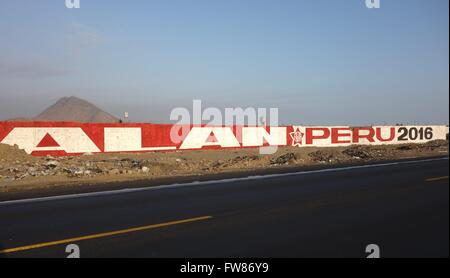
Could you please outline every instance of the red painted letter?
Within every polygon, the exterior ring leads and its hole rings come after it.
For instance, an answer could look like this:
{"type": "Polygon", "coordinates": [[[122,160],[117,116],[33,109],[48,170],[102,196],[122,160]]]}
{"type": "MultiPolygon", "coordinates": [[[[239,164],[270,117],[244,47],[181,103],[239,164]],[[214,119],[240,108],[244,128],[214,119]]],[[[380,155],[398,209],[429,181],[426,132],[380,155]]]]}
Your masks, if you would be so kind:
{"type": "Polygon", "coordinates": [[[332,144],[349,143],[351,143],[350,137],[351,138],[350,128],[332,128],[332,144]],[[342,140],[338,139],[341,137],[348,137],[348,140],[342,140]],[[340,131],[348,131],[344,133],[340,133],[340,131]]]}
{"type": "Polygon", "coordinates": [[[389,138],[385,139],[382,138],[382,130],[381,128],[377,128],[376,131],[376,135],[377,139],[381,142],[386,142],[393,141],[393,140],[395,137],[395,129],[396,128],[392,127],[390,129],[390,134],[389,138]]]}
{"type": "Polygon", "coordinates": [[[314,143],[312,142],[316,139],[326,139],[330,137],[330,130],[327,128],[306,128],[306,132],[305,130],[306,136],[306,144],[309,145],[314,143]],[[314,131],[322,131],[322,135],[314,135],[314,131]]]}
{"type": "Polygon", "coordinates": [[[354,128],[353,131],[353,143],[359,143],[360,141],[360,139],[367,139],[369,143],[370,142],[373,143],[375,142],[374,138],[375,134],[375,130],[373,128],[369,127],[365,128],[354,128]],[[362,130],[366,131],[369,133],[365,135],[361,135],[360,132],[362,130]]]}

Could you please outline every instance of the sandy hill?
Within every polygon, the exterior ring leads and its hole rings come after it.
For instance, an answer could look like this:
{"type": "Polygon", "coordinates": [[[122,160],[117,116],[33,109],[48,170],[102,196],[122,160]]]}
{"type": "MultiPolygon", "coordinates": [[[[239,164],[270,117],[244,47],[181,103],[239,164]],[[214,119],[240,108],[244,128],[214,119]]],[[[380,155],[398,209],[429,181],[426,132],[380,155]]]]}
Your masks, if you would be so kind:
{"type": "Polygon", "coordinates": [[[40,114],[34,118],[34,120],[49,121],[66,121],[87,122],[110,123],[118,122],[119,119],[104,111],[99,108],[93,104],[85,100],[73,96],[71,97],[66,97],[62,98],[55,103],[40,114]]]}

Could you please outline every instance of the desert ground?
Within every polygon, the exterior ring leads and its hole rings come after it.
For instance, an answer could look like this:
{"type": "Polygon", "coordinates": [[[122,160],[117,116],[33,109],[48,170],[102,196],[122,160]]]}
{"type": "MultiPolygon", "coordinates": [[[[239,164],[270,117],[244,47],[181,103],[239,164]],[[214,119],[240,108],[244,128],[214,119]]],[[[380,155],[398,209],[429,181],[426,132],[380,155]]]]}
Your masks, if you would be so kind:
{"type": "Polygon", "coordinates": [[[359,146],[326,148],[308,147],[301,148],[295,147],[280,147],[276,153],[269,155],[261,155],[258,148],[243,149],[186,151],[122,154],[90,154],[78,156],[58,157],[35,157],[27,154],[16,146],[0,145],[0,192],[7,192],[72,185],[92,185],[118,182],[142,180],[153,180],[169,177],[180,177],[250,171],[254,170],[291,167],[299,168],[316,165],[336,165],[348,163],[367,163],[386,160],[439,156],[448,155],[448,141],[439,140],[421,144],[408,144],[384,146],[359,146]]]}

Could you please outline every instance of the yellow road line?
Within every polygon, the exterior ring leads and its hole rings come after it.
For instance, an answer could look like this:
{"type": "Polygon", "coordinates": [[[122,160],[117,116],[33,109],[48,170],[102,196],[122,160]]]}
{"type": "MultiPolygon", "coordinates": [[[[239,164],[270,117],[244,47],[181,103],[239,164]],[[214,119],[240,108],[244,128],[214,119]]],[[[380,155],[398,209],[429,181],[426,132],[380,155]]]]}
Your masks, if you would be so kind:
{"type": "Polygon", "coordinates": [[[431,178],[426,179],[427,182],[439,181],[442,180],[449,179],[449,176],[443,176],[439,177],[431,178]]]}
{"type": "Polygon", "coordinates": [[[42,243],[19,247],[2,250],[0,250],[0,254],[3,254],[16,252],[46,247],[64,244],[82,241],[87,240],[100,238],[129,233],[146,230],[149,230],[164,227],[192,222],[210,219],[213,217],[211,216],[203,216],[201,217],[193,218],[174,221],[138,227],[127,229],[90,235],[72,238],[65,239],[56,241],[42,243]]]}

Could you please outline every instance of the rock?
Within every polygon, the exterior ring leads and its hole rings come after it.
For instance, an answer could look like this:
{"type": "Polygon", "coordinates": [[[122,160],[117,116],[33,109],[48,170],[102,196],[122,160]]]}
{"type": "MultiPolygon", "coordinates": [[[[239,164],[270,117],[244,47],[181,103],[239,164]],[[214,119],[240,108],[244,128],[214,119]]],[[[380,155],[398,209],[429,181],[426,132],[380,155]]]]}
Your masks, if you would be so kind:
{"type": "Polygon", "coordinates": [[[72,174],[73,174],[75,170],[73,169],[67,168],[63,168],[62,171],[63,173],[72,174]]]}
{"type": "Polygon", "coordinates": [[[143,173],[148,173],[150,170],[148,167],[144,166],[141,168],[141,169],[143,173]]]}
{"type": "Polygon", "coordinates": [[[275,159],[271,159],[271,164],[276,165],[280,165],[289,164],[295,161],[296,159],[296,157],[294,153],[287,153],[285,154],[280,156],[275,159]]]}
{"type": "Polygon", "coordinates": [[[87,152],[82,154],[84,155],[82,156],[91,156],[94,154],[91,152],[87,152]]]}
{"type": "Polygon", "coordinates": [[[44,158],[48,161],[53,160],[54,160],[56,159],[52,156],[48,155],[44,158]]]}
{"type": "Polygon", "coordinates": [[[310,156],[312,160],[315,161],[323,163],[328,163],[333,160],[333,154],[320,150],[313,152],[308,154],[309,158],[310,156]]]}
{"type": "Polygon", "coordinates": [[[230,163],[233,164],[241,162],[247,162],[257,160],[259,159],[259,157],[255,155],[251,156],[238,156],[230,160],[230,163]]]}
{"type": "Polygon", "coordinates": [[[212,168],[216,168],[220,167],[223,163],[223,162],[222,160],[218,160],[218,161],[213,162],[211,165],[212,168]]]}
{"type": "MultiPolygon", "coordinates": [[[[58,173],[67,173],[69,177],[79,177],[84,175],[85,174],[85,170],[84,167],[80,167],[82,168],[62,168],[60,172],[58,173]]],[[[57,174],[56,172],[55,174],[57,174]]]]}
{"type": "Polygon", "coordinates": [[[54,160],[51,160],[47,162],[46,165],[47,167],[52,169],[58,167],[60,163],[58,161],[54,160]]]}
{"type": "Polygon", "coordinates": [[[29,172],[35,172],[38,170],[34,167],[30,167],[26,170],[29,172]]]}
{"type": "Polygon", "coordinates": [[[37,176],[38,172],[37,174],[37,169],[33,167],[31,167],[27,169],[27,172],[29,175],[35,177],[33,176],[37,176]]]}
{"type": "Polygon", "coordinates": [[[449,144],[450,143],[446,140],[432,140],[434,141],[429,141],[422,146],[430,150],[434,150],[438,148],[444,147],[448,148],[449,144]]]}
{"type": "Polygon", "coordinates": [[[29,173],[26,173],[21,175],[17,175],[13,178],[16,180],[20,180],[30,175],[27,174],[29,173]]]}
{"type": "Polygon", "coordinates": [[[118,169],[112,169],[108,171],[108,174],[112,175],[116,175],[120,174],[120,170],[118,169]]]}
{"type": "Polygon", "coordinates": [[[414,148],[410,145],[402,145],[398,147],[397,146],[397,150],[408,151],[408,150],[412,150],[414,148]]]}
{"type": "Polygon", "coordinates": [[[372,158],[372,156],[369,152],[364,150],[361,146],[354,146],[356,147],[351,147],[343,151],[343,153],[354,158],[359,159],[368,159],[372,158]]]}
{"type": "Polygon", "coordinates": [[[93,173],[97,174],[101,174],[105,171],[104,170],[98,167],[94,168],[90,168],[89,170],[93,173]]]}
{"type": "Polygon", "coordinates": [[[72,173],[76,176],[80,176],[84,174],[86,172],[81,169],[78,169],[76,170],[72,173]]]}
{"type": "Polygon", "coordinates": [[[141,165],[141,161],[134,159],[136,160],[132,160],[131,163],[133,168],[137,168],[141,165]]]}

